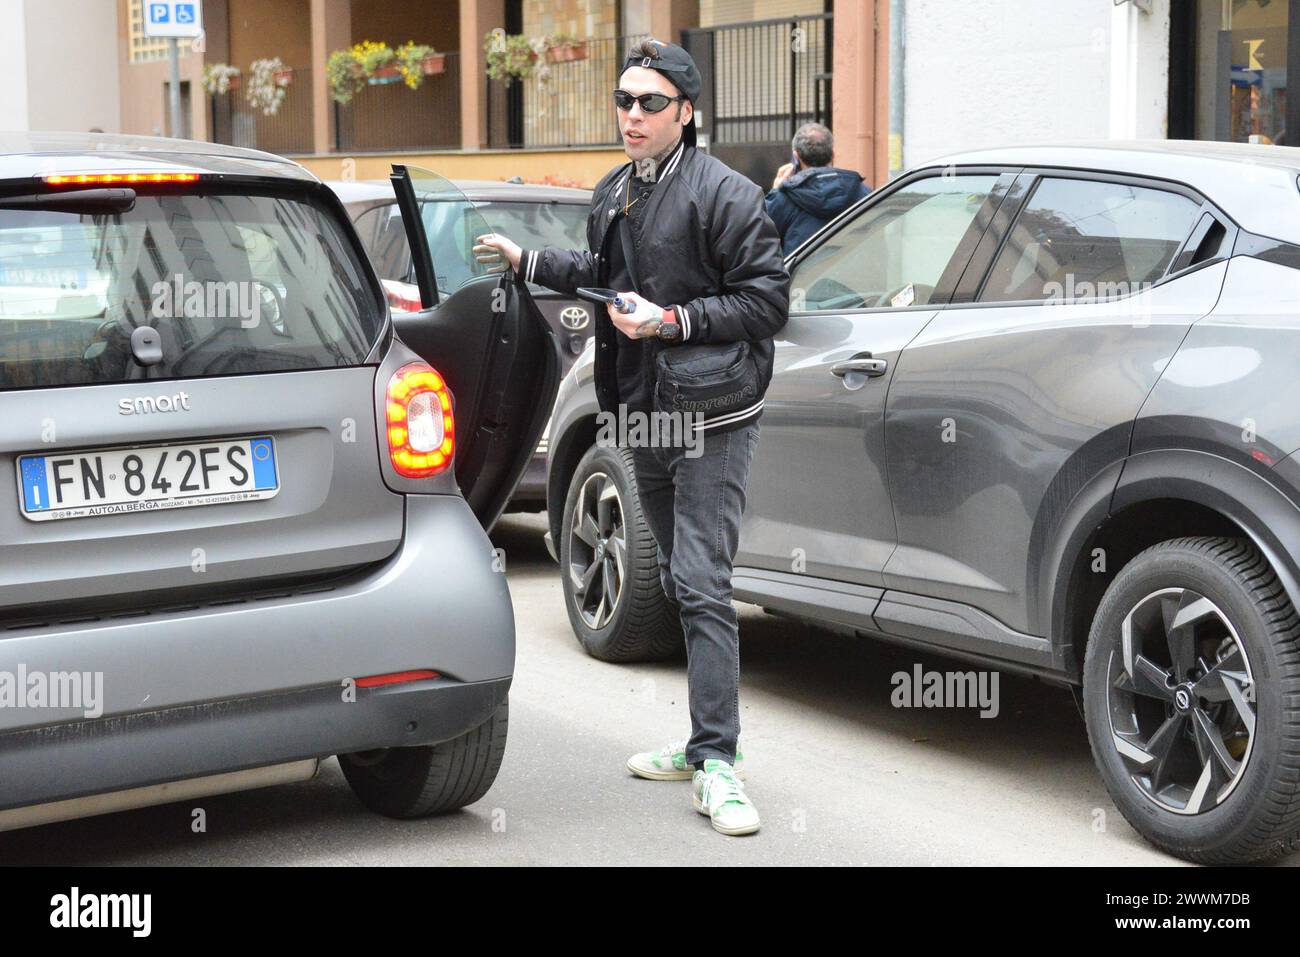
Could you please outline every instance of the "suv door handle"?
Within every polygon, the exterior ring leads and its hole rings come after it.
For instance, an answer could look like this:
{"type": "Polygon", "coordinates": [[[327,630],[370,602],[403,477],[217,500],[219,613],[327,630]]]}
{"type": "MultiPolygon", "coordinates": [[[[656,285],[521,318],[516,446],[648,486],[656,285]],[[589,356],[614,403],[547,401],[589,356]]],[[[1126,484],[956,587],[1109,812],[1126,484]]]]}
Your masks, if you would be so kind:
{"type": "Polygon", "coordinates": [[[834,375],[841,378],[851,371],[868,376],[873,377],[884,375],[887,369],[887,360],[874,358],[868,353],[863,353],[846,360],[832,364],[830,371],[834,375]]]}

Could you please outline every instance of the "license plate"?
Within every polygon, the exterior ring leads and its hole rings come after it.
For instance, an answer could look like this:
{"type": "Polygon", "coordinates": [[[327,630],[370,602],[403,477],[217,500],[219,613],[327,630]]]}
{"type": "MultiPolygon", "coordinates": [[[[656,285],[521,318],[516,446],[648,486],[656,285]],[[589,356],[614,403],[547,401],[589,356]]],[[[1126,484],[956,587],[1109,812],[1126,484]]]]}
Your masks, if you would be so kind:
{"type": "Polygon", "coordinates": [[[169,509],[265,499],[275,496],[280,488],[274,442],[269,436],[240,439],[107,450],[19,456],[18,463],[20,510],[30,520],[60,519],[169,509]]]}

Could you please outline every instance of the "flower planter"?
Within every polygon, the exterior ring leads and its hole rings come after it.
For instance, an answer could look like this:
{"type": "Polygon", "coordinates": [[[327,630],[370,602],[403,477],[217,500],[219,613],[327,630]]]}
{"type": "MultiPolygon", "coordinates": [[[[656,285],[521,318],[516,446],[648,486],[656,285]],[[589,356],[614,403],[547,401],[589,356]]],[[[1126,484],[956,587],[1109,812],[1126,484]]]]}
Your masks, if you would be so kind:
{"type": "MultiPolygon", "coordinates": [[[[293,69],[274,71],[273,78],[276,85],[282,87],[286,87],[290,85],[293,75],[293,69]]],[[[232,89],[234,88],[232,83],[232,89]]]]}
{"type": "Polygon", "coordinates": [[[446,68],[446,54],[435,54],[423,58],[420,62],[420,67],[422,72],[425,76],[440,74],[444,73],[446,68]]]}
{"type": "Polygon", "coordinates": [[[237,75],[229,77],[227,91],[232,92],[239,90],[241,85],[241,76],[237,75]]]}
{"type": "Polygon", "coordinates": [[[367,82],[371,85],[383,85],[401,81],[402,77],[398,66],[392,65],[378,68],[369,76],[367,82]]]}
{"type": "Polygon", "coordinates": [[[583,42],[558,45],[549,47],[546,52],[548,62],[553,64],[587,59],[587,43],[583,42]]]}

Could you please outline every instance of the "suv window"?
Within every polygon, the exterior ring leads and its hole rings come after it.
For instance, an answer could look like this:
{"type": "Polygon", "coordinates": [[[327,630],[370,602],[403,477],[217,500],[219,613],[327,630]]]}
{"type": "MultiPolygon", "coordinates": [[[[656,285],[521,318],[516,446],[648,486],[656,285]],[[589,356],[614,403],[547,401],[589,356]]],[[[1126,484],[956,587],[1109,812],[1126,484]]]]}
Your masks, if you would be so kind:
{"type": "Polygon", "coordinates": [[[335,216],[305,198],[227,193],[151,195],[141,190],[130,212],[107,214],[60,210],[0,210],[0,389],[53,386],[322,368],[359,364],[365,359],[382,326],[383,316],[360,262],[335,216]],[[131,357],[131,331],[149,324],[161,333],[162,362],[143,368],[131,357]]]}
{"type": "Polygon", "coordinates": [[[941,275],[996,181],[995,175],[932,176],[907,184],[872,205],[812,251],[795,267],[792,283],[794,310],[850,309],[928,304],[941,275]],[[796,303],[801,292],[802,307],[796,303]]]}
{"type": "Polygon", "coordinates": [[[1127,295],[1160,278],[1200,214],[1200,205],[1182,195],[1165,190],[1119,183],[1044,177],[1020,212],[986,280],[980,302],[1107,299],[1127,295]]]}

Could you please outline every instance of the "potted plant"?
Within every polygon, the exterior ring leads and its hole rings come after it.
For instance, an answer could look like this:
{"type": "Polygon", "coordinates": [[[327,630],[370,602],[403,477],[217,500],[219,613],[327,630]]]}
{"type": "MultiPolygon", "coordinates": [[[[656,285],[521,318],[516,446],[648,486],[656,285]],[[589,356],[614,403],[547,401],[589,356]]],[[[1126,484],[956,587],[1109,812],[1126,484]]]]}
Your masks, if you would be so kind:
{"type": "Polygon", "coordinates": [[[418,89],[426,76],[445,72],[445,54],[438,53],[433,47],[409,42],[394,51],[401,78],[410,89],[418,89]]]}
{"type": "Polygon", "coordinates": [[[230,91],[239,89],[240,85],[241,72],[238,68],[228,64],[220,63],[205,65],[202,76],[202,82],[207,92],[211,95],[224,95],[230,91]]]}
{"type": "Polygon", "coordinates": [[[273,78],[275,83],[281,87],[287,87],[291,83],[294,72],[292,68],[286,68],[281,70],[275,71],[273,78]]]}
{"type": "Polygon", "coordinates": [[[362,65],[355,55],[353,49],[349,49],[333,51],[327,61],[327,78],[331,91],[331,97],[340,104],[347,104],[360,89],[365,85],[366,79],[362,65]]]}
{"type": "Polygon", "coordinates": [[[285,71],[285,67],[279,57],[255,60],[249,67],[249,82],[246,92],[246,99],[250,106],[268,116],[275,116],[286,94],[284,86],[276,81],[276,75],[285,71]]]}
{"type": "Polygon", "coordinates": [[[353,46],[353,52],[369,84],[378,85],[396,82],[402,79],[399,65],[396,61],[396,54],[387,44],[375,41],[364,41],[353,46]]]}
{"type": "Polygon", "coordinates": [[[526,79],[535,74],[543,84],[550,73],[544,57],[539,64],[539,58],[546,50],[545,38],[530,38],[521,34],[509,35],[501,31],[493,31],[485,36],[486,72],[490,79],[504,79],[508,86],[514,79],[526,79]]]}
{"type": "Polygon", "coordinates": [[[587,42],[571,35],[563,34],[546,38],[546,56],[549,63],[558,63],[582,60],[587,59],[587,42]]]}

